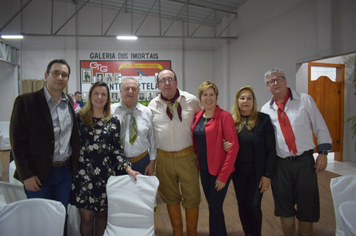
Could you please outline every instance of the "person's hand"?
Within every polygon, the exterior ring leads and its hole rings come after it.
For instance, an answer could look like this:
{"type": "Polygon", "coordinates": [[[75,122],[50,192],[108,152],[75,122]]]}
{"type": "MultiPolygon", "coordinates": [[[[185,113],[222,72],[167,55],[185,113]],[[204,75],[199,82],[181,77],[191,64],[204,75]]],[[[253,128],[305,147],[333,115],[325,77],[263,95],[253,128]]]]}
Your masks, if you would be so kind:
{"type": "Polygon", "coordinates": [[[23,181],[23,183],[27,191],[29,191],[36,192],[41,190],[41,187],[42,185],[39,179],[36,175],[33,176],[23,181]]]}
{"type": "Polygon", "coordinates": [[[145,169],[145,173],[143,174],[150,176],[154,173],[155,165],[155,160],[151,160],[150,162],[145,169]]]}
{"type": "Polygon", "coordinates": [[[222,190],[225,186],[225,183],[222,182],[217,179],[215,183],[215,189],[218,191],[222,190]]]}
{"type": "Polygon", "coordinates": [[[319,173],[325,170],[327,166],[327,156],[322,154],[319,154],[316,160],[316,162],[314,168],[316,168],[315,172],[318,173],[319,173]]]}
{"type": "Polygon", "coordinates": [[[135,180],[136,182],[137,180],[136,176],[139,175],[141,175],[141,173],[133,170],[132,171],[131,167],[127,167],[126,170],[126,171],[129,175],[133,176],[133,177],[135,180]]]}
{"type": "Polygon", "coordinates": [[[223,141],[223,147],[226,152],[229,150],[232,145],[233,144],[224,140],[223,141]]]}
{"type": "Polygon", "coordinates": [[[259,184],[260,192],[261,193],[262,193],[268,190],[270,185],[270,178],[269,178],[262,176],[262,177],[259,184]]]}

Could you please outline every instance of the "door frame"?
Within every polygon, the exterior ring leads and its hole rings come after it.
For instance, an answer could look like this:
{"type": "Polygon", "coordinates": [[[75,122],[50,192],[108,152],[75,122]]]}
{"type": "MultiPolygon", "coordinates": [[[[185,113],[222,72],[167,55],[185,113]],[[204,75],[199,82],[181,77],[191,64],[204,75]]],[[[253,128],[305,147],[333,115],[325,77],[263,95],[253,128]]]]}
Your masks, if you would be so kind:
{"type": "MultiPolygon", "coordinates": [[[[337,82],[341,82],[341,89],[340,93],[341,99],[341,108],[340,121],[344,121],[344,93],[345,87],[344,89],[345,84],[344,81],[345,69],[345,65],[343,64],[322,63],[313,62],[309,62],[308,65],[308,89],[311,85],[311,67],[313,66],[328,67],[332,67],[336,68],[336,80],[337,82]]],[[[344,122],[341,122],[340,125],[340,141],[339,139],[340,147],[340,152],[334,152],[334,160],[337,161],[343,161],[343,150],[344,126],[344,122]]],[[[309,93],[309,88],[308,90],[308,95],[309,93]]]]}

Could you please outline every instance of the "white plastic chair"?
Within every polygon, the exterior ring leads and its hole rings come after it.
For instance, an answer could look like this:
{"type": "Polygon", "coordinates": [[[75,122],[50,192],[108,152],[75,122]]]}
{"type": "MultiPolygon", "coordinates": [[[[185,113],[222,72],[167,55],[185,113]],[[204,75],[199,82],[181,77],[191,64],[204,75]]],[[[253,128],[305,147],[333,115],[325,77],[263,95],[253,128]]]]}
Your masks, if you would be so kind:
{"type": "Polygon", "coordinates": [[[350,201],[344,202],[340,204],[339,209],[341,219],[342,227],[344,231],[345,236],[355,236],[356,234],[356,201],[354,200],[355,201],[350,201]]]}
{"type": "Polygon", "coordinates": [[[66,213],[65,208],[61,202],[47,199],[33,198],[14,202],[4,206],[0,212],[0,235],[7,236],[43,236],[49,235],[54,236],[63,236],[66,213]]]}
{"type": "Polygon", "coordinates": [[[107,187],[108,209],[108,223],[104,234],[105,236],[128,235],[150,236],[155,235],[154,230],[154,210],[157,191],[159,184],[157,177],[153,176],[137,175],[137,182],[130,175],[124,175],[120,176],[111,176],[108,180],[107,187]]]}
{"type": "Polygon", "coordinates": [[[0,188],[5,200],[5,201],[7,204],[21,200],[27,199],[27,197],[24,191],[24,189],[23,185],[21,185],[13,184],[1,181],[0,182],[0,188]]]}
{"type": "Polygon", "coordinates": [[[9,164],[9,183],[20,185],[22,186],[23,185],[22,182],[21,182],[13,177],[14,174],[16,169],[16,166],[14,161],[11,161],[9,164]]]}
{"type": "Polygon", "coordinates": [[[68,216],[67,223],[67,235],[70,236],[77,236],[81,235],[80,232],[80,226],[81,220],[79,210],[74,205],[68,204],[67,211],[68,216]]]}
{"type": "Polygon", "coordinates": [[[343,225],[343,221],[340,214],[340,209],[339,209],[342,203],[350,201],[356,200],[356,175],[346,175],[341,177],[333,178],[331,179],[330,186],[331,191],[334,205],[335,216],[336,220],[336,236],[347,236],[350,234],[345,234],[345,229],[343,225]]]}

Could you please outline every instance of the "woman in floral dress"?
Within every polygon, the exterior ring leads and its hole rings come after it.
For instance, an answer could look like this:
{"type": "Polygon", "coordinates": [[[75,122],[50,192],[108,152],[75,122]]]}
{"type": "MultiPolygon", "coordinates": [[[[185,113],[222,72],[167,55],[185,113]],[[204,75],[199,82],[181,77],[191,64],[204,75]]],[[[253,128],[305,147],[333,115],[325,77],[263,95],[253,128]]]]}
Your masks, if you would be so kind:
{"type": "Polygon", "coordinates": [[[133,171],[120,143],[120,122],[116,117],[111,115],[110,108],[110,93],[107,84],[103,82],[96,82],[91,87],[89,93],[88,101],[84,108],[77,113],[77,118],[80,135],[80,156],[77,176],[74,177],[72,187],[72,202],[79,210],[81,218],[80,232],[82,236],[88,235],[92,236],[95,228],[95,236],[103,235],[107,224],[107,206],[106,186],[108,178],[112,175],[115,175],[117,171],[125,169],[127,173],[135,178],[139,172],[133,171]]]}

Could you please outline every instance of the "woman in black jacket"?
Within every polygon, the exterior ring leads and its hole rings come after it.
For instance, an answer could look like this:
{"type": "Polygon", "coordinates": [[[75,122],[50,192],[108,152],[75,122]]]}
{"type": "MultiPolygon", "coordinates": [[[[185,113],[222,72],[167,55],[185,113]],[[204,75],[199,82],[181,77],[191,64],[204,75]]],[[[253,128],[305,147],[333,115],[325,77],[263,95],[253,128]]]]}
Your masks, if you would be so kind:
{"type": "MultiPolygon", "coordinates": [[[[253,88],[249,86],[244,86],[237,92],[232,111],[232,116],[234,120],[239,142],[240,149],[235,164],[235,171],[232,178],[239,209],[239,214],[243,229],[246,236],[261,236],[262,222],[261,202],[263,193],[269,189],[270,184],[270,180],[275,170],[276,156],[274,130],[269,115],[257,111],[257,105],[253,88]]],[[[226,149],[230,147],[228,143],[224,145],[226,149]]]]}

